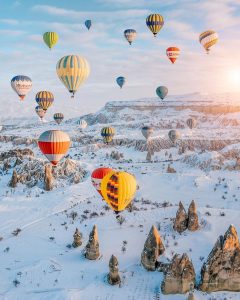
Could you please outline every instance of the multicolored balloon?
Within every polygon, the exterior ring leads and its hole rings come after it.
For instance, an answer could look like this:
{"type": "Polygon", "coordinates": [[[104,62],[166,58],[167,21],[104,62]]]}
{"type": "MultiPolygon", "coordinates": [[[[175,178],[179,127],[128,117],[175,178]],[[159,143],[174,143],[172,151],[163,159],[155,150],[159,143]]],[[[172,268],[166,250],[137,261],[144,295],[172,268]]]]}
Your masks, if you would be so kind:
{"type": "Polygon", "coordinates": [[[206,51],[207,55],[209,52],[211,47],[217,43],[219,39],[218,36],[217,32],[216,32],[212,30],[208,30],[200,34],[199,39],[199,41],[206,51]]]}
{"type": "Polygon", "coordinates": [[[74,95],[80,86],[88,77],[90,73],[90,68],[88,63],[86,59],[78,55],[69,55],[61,58],[58,62],[56,67],[56,71],[59,78],[68,90],[72,95],[73,98],[75,96],[74,95]]]}
{"type": "Polygon", "coordinates": [[[150,14],[146,19],[146,24],[152,33],[153,33],[154,37],[156,37],[157,33],[160,31],[164,24],[164,20],[162,16],[159,14],[150,14]]]}
{"type": "Polygon", "coordinates": [[[38,140],[38,145],[41,151],[46,157],[53,165],[57,165],[60,160],[62,159],[69,149],[71,142],[70,143],[70,138],[67,133],[64,132],[59,130],[50,130],[41,134],[38,140]]]}
{"type": "Polygon", "coordinates": [[[117,84],[121,87],[119,88],[122,88],[126,81],[125,77],[121,76],[117,78],[116,80],[117,84]]]}
{"type": "Polygon", "coordinates": [[[124,31],[124,35],[126,39],[129,43],[131,46],[132,42],[136,39],[137,34],[136,30],[132,29],[127,29],[124,31]]]}
{"type": "Polygon", "coordinates": [[[197,122],[195,118],[190,118],[188,119],[187,119],[186,123],[189,128],[192,129],[196,127],[197,123],[197,122]]]}
{"type": "Polygon", "coordinates": [[[162,99],[162,100],[167,96],[168,92],[168,88],[165,86],[159,86],[156,90],[156,95],[157,93],[158,97],[162,99]]]}
{"type": "Polygon", "coordinates": [[[115,129],[112,127],[104,127],[103,129],[102,127],[101,134],[101,135],[103,138],[104,143],[108,144],[109,143],[112,141],[115,134],[115,129]]]}
{"type": "Polygon", "coordinates": [[[98,192],[102,197],[101,188],[101,183],[103,178],[108,174],[113,171],[113,169],[104,167],[102,167],[94,170],[91,175],[91,180],[94,187],[98,192]]]}
{"type": "Polygon", "coordinates": [[[55,46],[58,41],[59,37],[57,33],[55,32],[45,32],[43,35],[43,39],[45,43],[49,48],[51,50],[53,46],[55,46]]]}
{"type": "Polygon", "coordinates": [[[46,113],[46,111],[41,108],[43,107],[37,106],[35,108],[36,115],[37,114],[41,120],[43,119],[46,113]]]}
{"type": "Polygon", "coordinates": [[[92,21],[90,20],[87,20],[86,19],[85,24],[86,27],[89,31],[92,25],[92,21]]]}
{"type": "Polygon", "coordinates": [[[179,139],[181,138],[181,136],[180,132],[179,132],[176,130],[170,130],[168,134],[170,140],[174,143],[179,139]]]}
{"type": "Polygon", "coordinates": [[[167,47],[166,54],[167,56],[172,63],[173,65],[179,56],[180,54],[180,49],[177,47],[169,47],[168,49],[167,47]]]}
{"type": "Polygon", "coordinates": [[[82,119],[78,121],[79,126],[82,131],[84,129],[88,126],[87,122],[83,119],[82,119]]]}
{"type": "Polygon", "coordinates": [[[144,137],[148,140],[151,135],[152,135],[154,131],[153,127],[147,126],[143,126],[145,127],[142,127],[141,131],[144,137]]]}
{"type": "Polygon", "coordinates": [[[48,91],[41,91],[36,94],[35,99],[37,103],[42,109],[46,111],[53,103],[54,101],[54,97],[52,93],[48,91]]]}
{"type": "Polygon", "coordinates": [[[30,90],[31,90],[32,86],[32,81],[28,76],[22,75],[18,75],[14,77],[13,77],[11,81],[11,85],[13,89],[18,95],[20,99],[20,100],[24,100],[25,97],[30,90]]]}
{"type": "Polygon", "coordinates": [[[65,116],[61,113],[55,113],[53,117],[56,123],[59,124],[63,121],[64,117],[65,116]]]}
{"type": "Polygon", "coordinates": [[[137,189],[137,183],[135,177],[131,174],[124,172],[112,171],[105,176],[102,180],[101,185],[101,192],[104,199],[110,207],[110,208],[116,212],[123,211],[130,203],[132,201],[137,189]]]}

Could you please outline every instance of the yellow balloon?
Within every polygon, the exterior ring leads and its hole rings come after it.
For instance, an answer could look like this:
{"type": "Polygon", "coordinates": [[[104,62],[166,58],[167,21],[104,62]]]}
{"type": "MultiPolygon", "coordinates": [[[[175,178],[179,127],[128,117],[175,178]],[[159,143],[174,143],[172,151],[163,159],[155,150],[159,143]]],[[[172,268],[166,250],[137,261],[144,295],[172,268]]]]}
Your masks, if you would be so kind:
{"type": "Polygon", "coordinates": [[[200,34],[199,39],[199,41],[206,51],[208,54],[209,52],[211,47],[217,43],[219,39],[218,36],[217,32],[216,32],[212,30],[208,30],[200,34]]]}
{"type": "Polygon", "coordinates": [[[105,201],[106,201],[111,208],[113,210],[117,212],[124,210],[127,206],[132,200],[135,194],[137,186],[137,183],[135,177],[131,174],[124,172],[112,171],[104,177],[101,183],[101,192],[105,201]]]}

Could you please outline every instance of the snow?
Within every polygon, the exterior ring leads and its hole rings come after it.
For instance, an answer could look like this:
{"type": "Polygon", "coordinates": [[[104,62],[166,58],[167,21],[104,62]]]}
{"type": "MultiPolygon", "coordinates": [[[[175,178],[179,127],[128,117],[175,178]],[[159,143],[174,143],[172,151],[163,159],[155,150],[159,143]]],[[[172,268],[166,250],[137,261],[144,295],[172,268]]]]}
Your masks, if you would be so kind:
{"type": "MultiPolygon", "coordinates": [[[[14,122],[3,124],[2,136],[35,139],[44,131],[55,128],[66,131],[73,140],[69,154],[72,159],[78,161],[87,174],[80,183],[74,184],[67,181],[49,192],[43,191],[40,185],[30,188],[20,184],[16,189],[11,189],[8,185],[13,169],[9,170],[0,177],[0,236],[4,238],[0,241],[0,264],[1,268],[0,299],[69,299],[73,300],[82,299],[95,300],[118,299],[141,300],[156,299],[177,300],[186,299],[187,295],[162,295],[160,290],[163,274],[158,272],[147,272],[140,264],[141,251],[151,226],[156,225],[167,249],[162,259],[171,259],[174,253],[187,253],[193,262],[197,276],[197,283],[200,279],[200,270],[219,235],[223,235],[232,222],[240,233],[240,193],[239,172],[222,168],[218,170],[200,168],[199,164],[208,161],[210,165],[215,164],[219,157],[224,158],[224,165],[233,164],[234,159],[222,155],[234,149],[240,150],[240,144],[237,140],[240,125],[226,127],[218,120],[223,118],[240,120],[240,113],[232,113],[217,117],[183,108],[179,111],[165,103],[165,109],[154,108],[151,113],[140,105],[143,101],[145,106],[153,106],[154,99],[139,101],[111,103],[95,114],[83,116],[90,125],[81,133],[76,122],[80,117],[68,120],[58,126],[52,122],[41,123],[37,119],[27,119],[23,122],[14,122]],[[146,152],[137,150],[132,146],[103,146],[100,135],[101,127],[108,125],[116,127],[116,139],[129,139],[133,141],[144,141],[140,129],[143,124],[152,124],[155,129],[153,139],[167,138],[168,126],[175,128],[180,122],[183,140],[226,140],[230,141],[222,150],[201,152],[198,148],[180,155],[177,148],[164,149],[154,154],[154,162],[146,162],[146,152]],[[101,165],[128,171],[135,175],[139,186],[135,199],[133,212],[125,211],[120,214],[126,219],[121,226],[118,222],[113,212],[106,209],[106,205],[91,184],[90,173],[101,165]],[[173,231],[172,225],[180,200],[187,209],[192,199],[196,201],[201,230],[194,232],[187,231],[180,235],[173,231]],[[90,231],[95,223],[98,229],[101,257],[96,261],[89,261],[83,255],[90,231]],[[120,274],[122,281],[121,286],[111,286],[107,283],[108,263],[112,253],[118,258],[120,274]],[[83,235],[83,245],[78,248],[66,247],[73,242],[73,235],[77,226],[83,235]],[[184,123],[189,115],[196,117],[199,125],[191,132],[184,123]],[[124,154],[124,158],[116,161],[109,156],[113,150],[124,154]],[[165,172],[169,163],[178,172],[172,174],[165,172]],[[22,229],[16,237],[11,233],[18,228],[22,229]],[[99,114],[105,117],[106,123],[99,122],[99,114]],[[122,250],[123,241],[127,241],[125,253],[122,250]],[[191,158],[192,164],[185,162],[186,156],[191,158]],[[73,220],[71,212],[77,212],[77,217],[73,220]],[[168,156],[172,153],[172,161],[168,156]]],[[[214,103],[216,96],[194,94],[175,97],[175,103],[196,102],[204,106],[208,101],[214,103]]],[[[33,149],[37,160],[44,158],[35,143],[15,145],[11,142],[0,142],[0,152],[19,147],[33,149]]],[[[196,299],[207,299],[211,296],[217,299],[239,299],[239,293],[219,292],[208,296],[200,291],[195,291],[196,299]]],[[[223,95],[217,98],[225,103],[236,101],[234,96],[223,95]]]]}

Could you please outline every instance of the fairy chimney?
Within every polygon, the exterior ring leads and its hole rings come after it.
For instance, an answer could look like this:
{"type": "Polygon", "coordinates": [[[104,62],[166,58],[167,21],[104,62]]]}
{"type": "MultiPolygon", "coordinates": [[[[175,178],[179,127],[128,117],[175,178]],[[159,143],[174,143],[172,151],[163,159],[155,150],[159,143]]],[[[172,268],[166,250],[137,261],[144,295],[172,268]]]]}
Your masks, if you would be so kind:
{"type": "Polygon", "coordinates": [[[198,217],[196,207],[195,201],[193,199],[189,207],[188,212],[188,222],[187,227],[188,225],[188,230],[193,231],[195,231],[199,229],[198,217]]]}
{"type": "Polygon", "coordinates": [[[121,279],[119,275],[118,265],[118,261],[116,257],[113,255],[112,255],[109,262],[109,267],[108,280],[109,284],[114,285],[119,284],[121,281],[121,279]]]}
{"type": "Polygon", "coordinates": [[[179,207],[177,213],[176,212],[176,217],[174,221],[173,229],[179,233],[181,233],[187,229],[187,227],[188,217],[185,209],[181,201],[179,203],[179,207]]]}
{"type": "Polygon", "coordinates": [[[98,234],[96,225],[94,225],[92,230],[89,236],[89,240],[86,246],[86,250],[85,257],[90,260],[95,260],[100,256],[99,247],[98,234]]]}
{"type": "Polygon", "coordinates": [[[141,262],[145,269],[149,271],[155,271],[156,269],[156,265],[158,256],[164,253],[165,249],[165,248],[162,241],[160,236],[155,226],[153,225],[145,242],[143,252],[142,250],[141,258],[141,262]]]}
{"type": "Polygon", "coordinates": [[[224,236],[220,236],[217,241],[209,255],[206,261],[203,265],[201,271],[201,280],[200,289],[205,292],[222,291],[240,291],[240,246],[238,237],[237,232],[234,226],[230,225],[224,236]]]}
{"type": "Polygon", "coordinates": [[[49,164],[45,166],[44,183],[44,189],[47,191],[49,191],[53,189],[53,183],[54,179],[52,173],[52,166],[49,164]]]}
{"type": "Polygon", "coordinates": [[[74,240],[72,245],[75,249],[76,248],[82,245],[82,240],[81,242],[82,236],[82,235],[80,231],[79,231],[77,227],[73,236],[74,238],[74,240]]]}
{"type": "Polygon", "coordinates": [[[18,175],[15,169],[13,171],[12,177],[9,183],[9,186],[13,188],[16,188],[17,187],[18,179],[18,175]]]}

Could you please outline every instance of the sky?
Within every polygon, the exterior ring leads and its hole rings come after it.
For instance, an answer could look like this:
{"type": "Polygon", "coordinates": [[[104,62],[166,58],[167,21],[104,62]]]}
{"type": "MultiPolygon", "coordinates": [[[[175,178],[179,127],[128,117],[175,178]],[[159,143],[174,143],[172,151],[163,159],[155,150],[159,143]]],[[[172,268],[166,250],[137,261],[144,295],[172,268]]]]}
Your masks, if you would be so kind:
{"type": "Polygon", "coordinates": [[[1,63],[0,82],[1,98],[0,117],[17,114],[22,110],[27,114],[32,114],[35,106],[35,94],[41,90],[49,90],[55,95],[55,102],[51,113],[63,111],[67,118],[95,111],[102,107],[107,101],[128,100],[149,97],[155,97],[156,86],[164,85],[168,87],[170,95],[193,93],[194,92],[207,93],[240,92],[240,58],[238,54],[240,46],[240,0],[91,0],[67,0],[0,0],[1,63]],[[68,92],[56,75],[56,64],[59,59],[67,54],[77,54],[85,57],[89,62],[91,69],[89,78],[80,88],[73,101],[68,92]],[[27,75],[33,80],[33,87],[23,104],[19,102],[10,85],[10,81],[12,77],[20,74],[27,75]],[[211,51],[210,55],[206,55],[198,40],[199,34],[207,29],[212,29],[218,32],[220,41],[211,51]],[[156,39],[146,26],[145,19],[150,13],[158,13],[163,16],[165,23],[156,39]],[[50,51],[43,42],[42,36],[45,31],[56,31],[59,35],[59,43],[50,51]],[[176,63],[172,65],[166,56],[166,49],[170,46],[179,46],[181,53],[176,63]],[[123,31],[128,28],[134,28],[137,32],[137,39],[130,47],[123,36],[123,31]],[[125,76],[127,81],[125,86],[121,91],[114,80],[119,76],[125,76]],[[86,19],[91,19],[93,24],[90,32],[85,28],[84,23],[86,19]]]}

